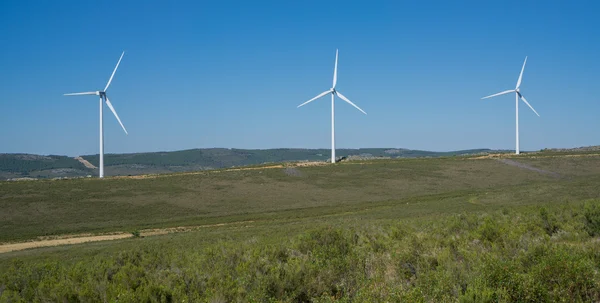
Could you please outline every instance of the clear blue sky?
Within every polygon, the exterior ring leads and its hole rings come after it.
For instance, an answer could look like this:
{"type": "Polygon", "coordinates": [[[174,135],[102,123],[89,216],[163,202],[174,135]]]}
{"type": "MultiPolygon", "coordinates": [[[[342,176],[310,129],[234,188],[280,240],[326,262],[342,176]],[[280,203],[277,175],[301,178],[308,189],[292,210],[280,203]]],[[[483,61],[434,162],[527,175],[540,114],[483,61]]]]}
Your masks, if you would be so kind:
{"type": "Polygon", "coordinates": [[[480,101],[481,97],[514,87],[525,55],[529,56],[521,90],[540,115],[540,119],[522,103],[520,107],[521,150],[535,150],[547,147],[570,147],[600,144],[600,28],[600,3],[594,1],[364,1],[355,3],[347,1],[5,1],[0,2],[0,152],[79,155],[98,153],[98,100],[95,96],[63,97],[63,93],[103,89],[122,50],[127,51],[108,93],[130,135],[126,136],[105,106],[105,152],[110,153],[155,151],[215,147],[256,148],[294,147],[301,148],[330,148],[330,104],[326,97],[299,109],[295,107],[331,86],[335,49],[340,49],[338,89],[368,113],[367,117],[342,101],[336,101],[336,136],[338,148],[396,147],[442,151],[475,148],[514,149],[515,123],[514,97],[510,95],[480,101]]]}

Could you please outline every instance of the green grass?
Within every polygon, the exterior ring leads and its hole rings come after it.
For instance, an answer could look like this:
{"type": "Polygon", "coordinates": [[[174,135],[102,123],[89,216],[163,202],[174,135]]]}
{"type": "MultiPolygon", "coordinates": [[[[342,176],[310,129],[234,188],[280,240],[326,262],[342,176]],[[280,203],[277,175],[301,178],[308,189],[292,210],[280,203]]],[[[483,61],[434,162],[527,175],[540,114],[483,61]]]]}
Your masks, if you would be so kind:
{"type": "Polygon", "coordinates": [[[43,301],[196,302],[333,302],[407,301],[412,302],[509,302],[596,301],[600,299],[599,254],[600,242],[590,235],[590,228],[599,231],[600,199],[545,207],[524,206],[484,212],[435,215],[409,219],[382,221],[354,214],[318,220],[250,224],[211,229],[207,231],[66,247],[51,248],[9,254],[0,260],[0,301],[19,302],[43,301]]]}
{"type": "Polygon", "coordinates": [[[600,157],[591,157],[549,158],[514,157],[516,161],[558,173],[559,178],[507,165],[495,160],[473,160],[462,157],[351,162],[328,166],[298,168],[300,176],[290,176],[282,169],[206,172],[194,175],[172,175],[149,179],[70,180],[0,183],[0,241],[22,240],[42,235],[84,232],[135,231],[146,228],[233,222],[246,222],[204,228],[187,233],[12,252],[0,256],[0,300],[51,301],[140,301],[159,302],[304,301],[326,302],[333,301],[487,302],[594,301],[600,300],[600,246],[595,237],[600,233],[600,157]]]}
{"type": "Polygon", "coordinates": [[[586,158],[568,159],[580,166],[589,168],[584,173],[564,168],[559,172],[572,178],[564,180],[506,165],[494,160],[470,160],[462,158],[385,160],[362,163],[353,162],[329,166],[297,168],[302,176],[288,176],[283,169],[271,169],[225,172],[207,172],[195,175],[172,175],[146,179],[86,179],[25,182],[0,182],[0,241],[22,240],[38,236],[70,233],[118,231],[182,225],[199,225],[224,222],[310,216],[331,212],[388,206],[405,207],[406,203],[432,203],[438,205],[431,210],[438,212],[481,206],[466,201],[475,195],[480,204],[495,205],[513,205],[539,203],[541,198],[559,201],[575,196],[583,198],[596,198],[600,175],[593,170],[600,166],[600,158],[586,158]]]}

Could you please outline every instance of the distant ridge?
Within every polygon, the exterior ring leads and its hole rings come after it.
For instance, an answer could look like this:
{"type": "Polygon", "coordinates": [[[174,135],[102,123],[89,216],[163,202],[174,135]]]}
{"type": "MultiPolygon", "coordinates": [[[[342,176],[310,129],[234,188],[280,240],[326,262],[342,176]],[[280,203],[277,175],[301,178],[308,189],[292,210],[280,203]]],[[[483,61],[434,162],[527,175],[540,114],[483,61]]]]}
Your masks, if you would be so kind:
{"type": "MultiPolygon", "coordinates": [[[[166,152],[157,152],[122,154],[105,154],[105,167],[107,176],[150,174],[155,173],[167,173],[204,170],[278,162],[307,161],[327,161],[330,155],[330,149],[279,148],[275,149],[246,149],[209,148],[205,149],[194,149],[166,152]]],[[[74,158],[65,156],[53,155],[46,156],[27,154],[0,154],[0,180],[19,178],[52,178],[97,176],[98,155],[85,155],[74,158]]],[[[476,149],[445,152],[438,152],[406,149],[400,148],[362,148],[358,149],[337,149],[338,158],[352,159],[433,157],[508,152],[486,149],[476,149]]]]}

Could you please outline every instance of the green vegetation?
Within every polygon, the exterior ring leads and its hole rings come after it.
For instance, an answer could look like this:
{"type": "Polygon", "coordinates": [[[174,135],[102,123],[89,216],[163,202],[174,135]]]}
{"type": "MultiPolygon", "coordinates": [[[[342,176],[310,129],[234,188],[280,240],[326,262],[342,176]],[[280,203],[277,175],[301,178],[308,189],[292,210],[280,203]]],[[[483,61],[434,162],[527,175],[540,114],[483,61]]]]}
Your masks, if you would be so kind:
{"type": "Polygon", "coordinates": [[[64,156],[54,156],[56,155],[43,156],[27,154],[0,154],[0,180],[8,178],[30,177],[39,178],[47,177],[49,175],[61,177],[69,177],[89,174],[92,170],[88,169],[78,161],[72,158],[64,156]]]}
{"type": "MultiPolygon", "coordinates": [[[[109,166],[118,165],[139,165],[162,166],[186,166],[195,165],[213,168],[222,168],[236,166],[243,166],[277,162],[306,160],[311,161],[326,161],[330,156],[330,149],[273,149],[255,150],[212,148],[210,149],[196,149],[168,152],[126,154],[111,154],[105,155],[105,165],[109,166]]],[[[485,149],[448,152],[434,152],[402,149],[368,148],[361,149],[336,149],[337,157],[346,157],[352,155],[363,155],[367,157],[433,157],[470,154],[490,151],[485,149]]],[[[95,165],[99,162],[98,155],[83,156],[95,165]]]]}
{"type": "MultiPolygon", "coordinates": [[[[337,221],[328,227],[313,228],[289,239],[279,235],[276,243],[265,227],[259,228],[248,240],[226,239],[211,243],[200,233],[182,234],[141,242],[129,240],[110,251],[104,251],[88,258],[78,258],[74,261],[59,261],[51,257],[46,259],[15,258],[6,262],[0,277],[0,300],[16,302],[53,301],[184,302],[309,302],[353,301],[358,302],[391,301],[422,302],[514,302],[598,301],[600,297],[599,253],[600,243],[586,233],[582,219],[591,206],[598,207],[600,199],[585,204],[569,204],[549,209],[506,209],[483,214],[462,214],[376,225],[357,226],[349,221],[342,228],[337,221]],[[559,223],[557,229],[549,236],[546,223],[549,215],[559,223]]],[[[80,253],[82,248],[71,248],[80,253]]]]}
{"type": "MultiPolygon", "coordinates": [[[[105,168],[107,176],[115,176],[185,172],[222,168],[294,161],[326,161],[330,155],[330,149],[276,149],[254,150],[215,148],[208,149],[196,149],[168,152],[160,152],[125,154],[105,154],[105,168]]],[[[73,158],[62,156],[45,156],[26,154],[0,154],[0,180],[4,179],[28,177],[36,178],[79,177],[98,174],[96,170],[87,168],[73,158]]],[[[337,157],[358,159],[379,158],[401,158],[442,157],[466,155],[497,153],[504,153],[508,151],[497,151],[486,149],[478,149],[444,152],[436,152],[404,149],[382,148],[365,148],[361,149],[336,149],[337,157]]],[[[545,149],[539,152],[522,154],[522,157],[549,156],[559,156],[576,154],[581,155],[595,155],[599,153],[600,147],[595,146],[572,150],[558,149],[545,149]]],[[[87,155],[82,157],[97,167],[99,160],[98,155],[87,155]]]]}
{"type": "Polygon", "coordinates": [[[0,241],[30,239],[36,236],[84,232],[139,231],[148,228],[183,226],[205,226],[190,232],[13,252],[0,255],[0,302],[68,301],[149,302],[365,302],[388,301],[427,302],[499,302],[600,301],[600,156],[579,157],[515,157],[511,160],[556,173],[558,177],[508,165],[493,159],[474,160],[462,157],[357,161],[325,166],[295,167],[293,173],[282,168],[207,172],[139,178],[84,179],[26,182],[0,182],[0,241]]]}
{"type": "MultiPolygon", "coordinates": [[[[110,176],[123,175],[133,175],[180,172],[253,165],[268,163],[290,161],[326,161],[330,155],[330,151],[326,149],[277,149],[255,150],[213,148],[209,149],[197,149],[168,152],[138,153],[132,154],[105,154],[105,173],[110,176]]],[[[24,177],[44,178],[61,177],[79,177],[98,173],[94,170],[86,168],[75,159],[63,156],[43,156],[23,154],[0,154],[0,179],[24,177]]],[[[356,156],[367,157],[434,157],[471,154],[490,151],[484,149],[447,152],[435,152],[401,149],[391,149],[378,148],[374,149],[338,149],[336,154],[340,157],[356,156]]],[[[88,155],[83,157],[95,166],[99,166],[99,155],[88,155]]]]}
{"type": "Polygon", "coordinates": [[[275,218],[298,218],[337,213],[341,211],[360,211],[369,208],[403,217],[407,215],[477,210],[484,206],[491,207],[563,202],[575,198],[598,198],[600,182],[600,157],[579,157],[573,168],[561,167],[562,179],[507,165],[491,159],[473,160],[461,158],[406,159],[340,163],[334,166],[297,167],[298,175],[288,175],[285,169],[262,169],[225,172],[208,171],[190,175],[179,174],[139,179],[109,178],[103,180],[91,179],[53,180],[29,182],[0,182],[0,241],[26,239],[39,236],[73,233],[123,231],[139,229],[253,220],[271,220],[275,218]]]}

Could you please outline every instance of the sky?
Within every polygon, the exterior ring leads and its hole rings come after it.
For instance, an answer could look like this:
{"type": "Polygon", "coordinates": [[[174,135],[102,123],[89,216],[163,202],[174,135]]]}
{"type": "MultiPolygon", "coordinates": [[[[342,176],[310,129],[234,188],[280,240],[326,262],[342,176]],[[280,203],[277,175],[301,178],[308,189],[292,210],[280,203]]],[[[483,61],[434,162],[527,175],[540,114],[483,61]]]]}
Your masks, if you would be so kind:
{"type": "Polygon", "coordinates": [[[483,96],[514,88],[524,59],[529,56],[520,90],[541,117],[537,117],[522,101],[519,106],[521,150],[600,145],[600,57],[600,2],[592,1],[267,1],[46,1],[8,0],[0,1],[0,153],[23,153],[75,155],[98,154],[99,102],[96,96],[65,97],[64,93],[103,90],[122,51],[126,53],[107,93],[130,135],[126,135],[108,109],[104,105],[105,153],[130,153],[217,147],[258,149],[269,148],[329,148],[331,140],[331,103],[327,96],[298,109],[297,106],[331,87],[336,48],[340,50],[337,89],[369,114],[365,115],[339,99],[335,102],[336,142],[337,148],[364,148],[385,147],[445,151],[476,148],[515,149],[515,98],[511,94],[481,101],[483,96]]]}

